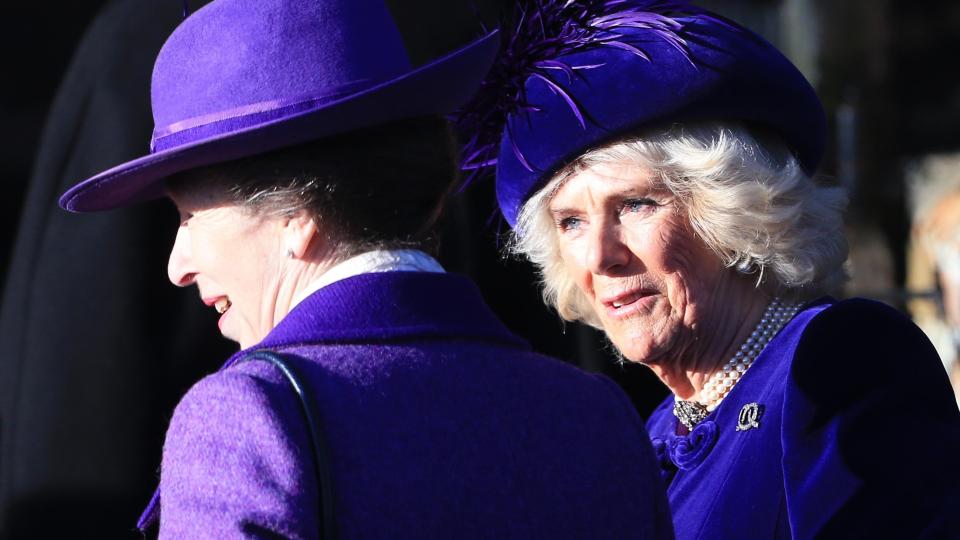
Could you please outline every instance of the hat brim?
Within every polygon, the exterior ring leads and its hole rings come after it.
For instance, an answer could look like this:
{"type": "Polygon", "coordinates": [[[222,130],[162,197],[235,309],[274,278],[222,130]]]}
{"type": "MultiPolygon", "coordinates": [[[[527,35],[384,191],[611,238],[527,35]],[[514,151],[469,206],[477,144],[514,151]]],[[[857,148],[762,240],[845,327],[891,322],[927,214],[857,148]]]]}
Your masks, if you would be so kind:
{"type": "Polygon", "coordinates": [[[165,196],[163,180],[171,175],[198,167],[224,162],[358,129],[419,116],[450,113],[469,99],[478,88],[499,49],[499,32],[494,30],[481,38],[444,56],[394,78],[307,110],[147,155],[119,165],[75,185],[62,195],[59,201],[60,207],[73,212],[87,212],[108,210],[165,196]]]}

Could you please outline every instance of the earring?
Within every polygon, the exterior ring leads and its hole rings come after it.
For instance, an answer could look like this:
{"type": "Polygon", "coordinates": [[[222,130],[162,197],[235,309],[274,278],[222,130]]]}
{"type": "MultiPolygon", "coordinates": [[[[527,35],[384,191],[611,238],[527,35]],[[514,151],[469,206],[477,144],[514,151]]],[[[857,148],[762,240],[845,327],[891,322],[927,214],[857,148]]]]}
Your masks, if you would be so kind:
{"type": "Polygon", "coordinates": [[[289,248],[287,248],[286,252],[286,256],[289,258],[294,258],[295,254],[293,250],[289,248]]]}

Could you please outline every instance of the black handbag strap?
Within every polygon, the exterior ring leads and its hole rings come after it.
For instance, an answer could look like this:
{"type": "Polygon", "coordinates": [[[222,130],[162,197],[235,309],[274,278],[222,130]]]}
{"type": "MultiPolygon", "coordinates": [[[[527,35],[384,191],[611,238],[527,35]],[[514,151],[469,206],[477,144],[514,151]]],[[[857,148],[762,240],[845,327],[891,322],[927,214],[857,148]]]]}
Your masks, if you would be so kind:
{"type": "Polygon", "coordinates": [[[321,436],[319,417],[315,412],[312,402],[309,398],[310,393],[292,365],[290,360],[275,352],[266,350],[258,350],[242,358],[240,362],[260,360],[268,362],[276,367],[284,376],[290,384],[300,403],[307,427],[314,461],[319,502],[318,515],[321,537],[329,540],[336,537],[333,505],[332,484],[326,447],[321,436]]]}

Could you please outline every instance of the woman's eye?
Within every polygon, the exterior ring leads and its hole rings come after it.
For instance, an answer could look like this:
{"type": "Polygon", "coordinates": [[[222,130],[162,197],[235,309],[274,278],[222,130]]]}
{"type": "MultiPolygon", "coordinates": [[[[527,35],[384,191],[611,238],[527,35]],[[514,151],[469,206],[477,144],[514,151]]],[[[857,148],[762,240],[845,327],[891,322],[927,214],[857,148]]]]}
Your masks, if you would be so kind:
{"type": "Polygon", "coordinates": [[[568,217],[557,220],[557,227],[562,231],[575,230],[580,228],[581,224],[581,220],[576,217],[568,217]]]}
{"type": "Polygon", "coordinates": [[[648,198],[641,198],[637,199],[628,199],[623,202],[622,207],[622,212],[635,213],[653,207],[660,206],[657,202],[648,198]]]}

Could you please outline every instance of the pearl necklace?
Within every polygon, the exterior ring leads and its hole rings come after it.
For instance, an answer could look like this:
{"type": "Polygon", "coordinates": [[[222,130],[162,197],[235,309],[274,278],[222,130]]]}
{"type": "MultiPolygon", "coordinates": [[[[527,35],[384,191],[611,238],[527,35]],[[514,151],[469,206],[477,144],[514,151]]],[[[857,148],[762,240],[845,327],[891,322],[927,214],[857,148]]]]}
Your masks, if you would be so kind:
{"type": "Polygon", "coordinates": [[[780,330],[799,310],[800,305],[775,298],[767,307],[760,322],[734,355],[721,369],[707,380],[696,401],[687,401],[675,400],[673,414],[690,430],[714,411],[751,365],[758,355],[780,330]]]}

